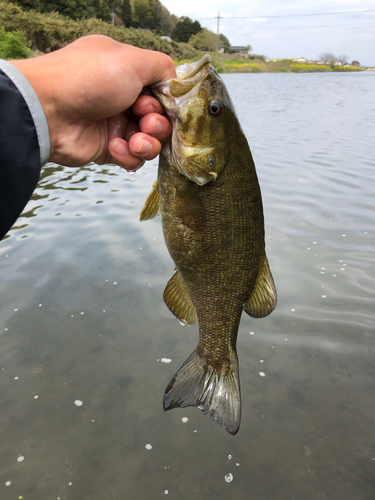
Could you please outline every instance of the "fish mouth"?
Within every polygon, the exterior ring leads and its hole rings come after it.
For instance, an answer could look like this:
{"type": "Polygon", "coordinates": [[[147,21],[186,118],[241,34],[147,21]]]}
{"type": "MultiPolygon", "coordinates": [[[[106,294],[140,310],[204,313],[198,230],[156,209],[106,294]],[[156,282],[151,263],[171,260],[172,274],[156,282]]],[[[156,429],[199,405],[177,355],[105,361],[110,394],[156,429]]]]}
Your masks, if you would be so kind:
{"type": "Polygon", "coordinates": [[[183,176],[201,186],[207,183],[216,181],[218,176],[215,167],[215,152],[213,147],[204,144],[200,145],[200,138],[196,141],[185,138],[179,131],[183,122],[187,119],[186,112],[198,99],[198,93],[201,84],[212,69],[211,56],[207,54],[197,62],[176,66],[177,77],[163,82],[159,82],[151,86],[152,93],[161,104],[172,123],[172,134],[168,141],[168,154],[172,163],[183,176]]]}
{"type": "Polygon", "coordinates": [[[168,115],[172,118],[174,118],[173,109],[178,106],[178,99],[184,96],[193,89],[196,85],[200,83],[211,67],[211,56],[207,53],[203,58],[196,62],[192,63],[188,63],[176,67],[176,71],[177,77],[166,81],[154,83],[151,87],[152,92],[165,109],[168,115]]]}
{"type": "Polygon", "coordinates": [[[211,63],[211,56],[207,53],[203,58],[198,61],[193,63],[189,63],[181,65],[176,68],[177,79],[184,80],[195,77],[201,70],[205,65],[211,63]]]}

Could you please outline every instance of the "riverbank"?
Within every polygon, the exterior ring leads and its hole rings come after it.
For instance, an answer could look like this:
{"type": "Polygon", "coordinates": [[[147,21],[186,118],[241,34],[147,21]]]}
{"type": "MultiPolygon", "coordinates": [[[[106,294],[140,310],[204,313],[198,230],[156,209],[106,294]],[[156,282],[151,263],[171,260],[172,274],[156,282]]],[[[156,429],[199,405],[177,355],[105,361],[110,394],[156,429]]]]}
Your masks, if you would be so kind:
{"type": "Polygon", "coordinates": [[[293,59],[284,59],[271,61],[267,62],[264,58],[246,59],[221,59],[213,56],[213,61],[216,68],[219,72],[228,73],[262,73],[266,72],[289,73],[301,73],[324,72],[339,72],[362,71],[366,69],[366,68],[352,66],[344,66],[321,64],[302,64],[293,59]]]}

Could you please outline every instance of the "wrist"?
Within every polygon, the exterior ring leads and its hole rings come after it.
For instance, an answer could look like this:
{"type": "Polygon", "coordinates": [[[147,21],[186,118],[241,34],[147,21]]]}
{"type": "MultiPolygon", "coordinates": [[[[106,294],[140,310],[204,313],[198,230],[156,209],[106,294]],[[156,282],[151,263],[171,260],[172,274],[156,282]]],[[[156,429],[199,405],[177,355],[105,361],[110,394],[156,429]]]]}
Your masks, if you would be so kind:
{"type": "Polygon", "coordinates": [[[49,128],[44,108],[34,87],[30,81],[19,66],[19,64],[14,64],[15,61],[0,61],[0,68],[14,84],[23,97],[28,107],[35,126],[40,152],[40,156],[41,164],[44,165],[50,159],[50,139],[49,128]]]}

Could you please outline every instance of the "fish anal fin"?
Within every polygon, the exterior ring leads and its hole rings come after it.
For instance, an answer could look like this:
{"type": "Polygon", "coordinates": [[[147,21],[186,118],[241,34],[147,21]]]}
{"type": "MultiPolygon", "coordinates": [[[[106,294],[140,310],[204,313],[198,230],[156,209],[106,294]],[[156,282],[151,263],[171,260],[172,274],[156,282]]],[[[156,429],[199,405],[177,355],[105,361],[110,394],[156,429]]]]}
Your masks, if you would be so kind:
{"type": "Polygon", "coordinates": [[[139,215],[139,220],[142,221],[149,220],[154,218],[160,214],[160,195],[158,185],[156,180],[153,184],[153,188],[151,192],[147,198],[143,207],[139,215]]]}
{"type": "Polygon", "coordinates": [[[195,406],[205,414],[209,413],[213,419],[230,433],[234,435],[239,431],[241,412],[241,402],[237,355],[233,352],[230,360],[221,367],[212,367],[194,351],[176,373],[166,389],[163,398],[163,407],[165,411],[178,407],[195,406]]]}
{"type": "Polygon", "coordinates": [[[177,270],[168,283],[163,294],[163,298],[165,303],[169,309],[182,324],[187,325],[192,325],[196,323],[197,317],[196,311],[189,294],[177,270]]]}
{"type": "Polygon", "coordinates": [[[266,255],[265,254],[257,277],[255,285],[250,297],[243,307],[246,313],[255,318],[259,318],[267,316],[275,309],[277,301],[277,293],[273,278],[271,273],[266,255]]]}

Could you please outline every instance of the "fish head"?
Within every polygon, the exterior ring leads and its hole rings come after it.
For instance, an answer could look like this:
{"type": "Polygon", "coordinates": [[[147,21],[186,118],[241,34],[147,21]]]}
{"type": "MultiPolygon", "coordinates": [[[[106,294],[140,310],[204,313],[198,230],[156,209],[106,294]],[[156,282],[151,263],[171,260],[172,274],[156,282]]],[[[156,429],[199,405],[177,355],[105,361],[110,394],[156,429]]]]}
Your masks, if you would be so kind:
{"type": "Polygon", "coordinates": [[[203,185],[216,180],[228,161],[230,153],[230,137],[233,126],[233,116],[238,121],[235,115],[234,107],[224,83],[212,65],[210,55],[205,55],[200,61],[176,67],[177,78],[152,85],[152,92],[162,105],[171,121],[172,125],[172,134],[168,143],[163,145],[163,152],[169,156],[169,161],[177,168],[180,173],[199,185],[203,185]]]}

